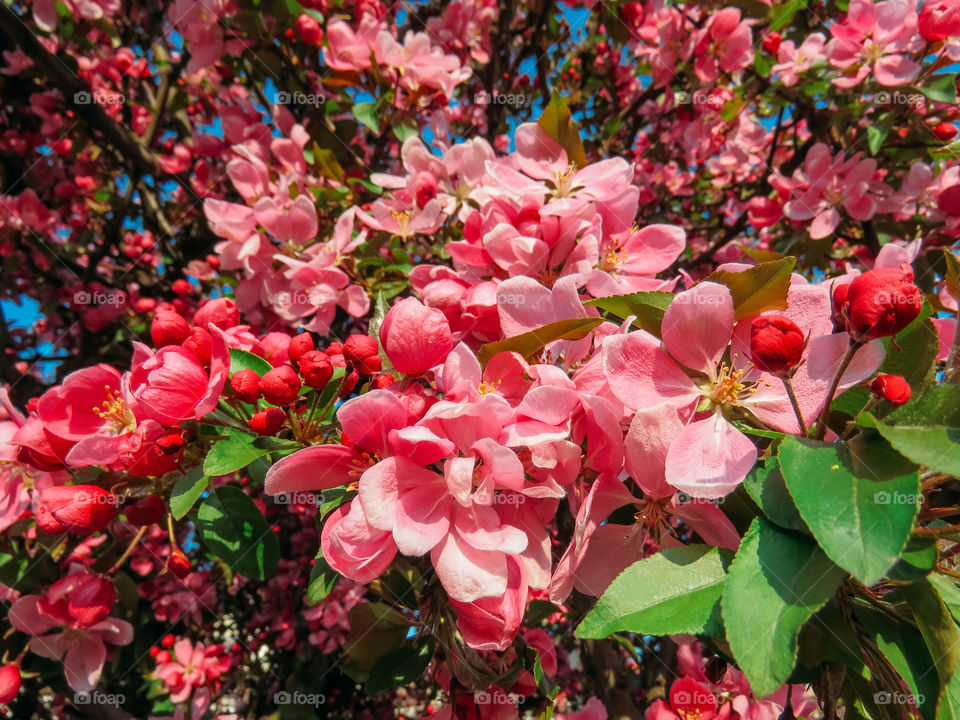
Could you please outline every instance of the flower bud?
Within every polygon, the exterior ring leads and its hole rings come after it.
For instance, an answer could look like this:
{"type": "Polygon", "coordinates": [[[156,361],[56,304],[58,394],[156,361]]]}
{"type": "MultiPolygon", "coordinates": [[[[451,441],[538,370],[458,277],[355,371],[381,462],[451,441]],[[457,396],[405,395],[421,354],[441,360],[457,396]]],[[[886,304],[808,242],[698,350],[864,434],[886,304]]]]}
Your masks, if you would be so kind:
{"type": "Polygon", "coordinates": [[[777,375],[787,375],[790,370],[799,364],[805,344],[805,336],[795,322],[782,315],[769,315],[755,318],[751,324],[750,349],[752,360],[758,369],[777,375]]]}
{"type": "Polygon", "coordinates": [[[892,405],[896,407],[904,404],[911,398],[911,387],[904,377],[899,375],[887,374],[879,373],[870,385],[871,391],[878,397],[885,399],[892,405]]]}
{"type": "Polygon", "coordinates": [[[227,330],[239,324],[240,320],[239,311],[235,303],[227,298],[216,298],[203,304],[197,312],[193,320],[194,326],[206,329],[207,325],[211,323],[222,330],[227,330]]]}
{"type": "Polygon", "coordinates": [[[937,139],[943,142],[948,142],[954,138],[957,134],[957,129],[955,125],[943,122],[936,125],[931,131],[937,139]]]}
{"type": "Polygon", "coordinates": [[[0,668],[0,704],[9,704],[14,700],[19,692],[22,683],[19,664],[6,664],[0,668]]]}
{"type": "Polygon", "coordinates": [[[67,532],[78,534],[90,534],[106,528],[116,515],[117,509],[115,496],[102,488],[92,485],[52,486],[39,491],[37,505],[35,510],[37,526],[44,532],[53,535],[60,535],[67,532]]]}
{"type": "Polygon", "coordinates": [[[287,349],[289,358],[293,361],[298,361],[307,353],[314,350],[315,347],[313,337],[308,333],[304,332],[297,335],[292,338],[287,349]]]}
{"type": "Polygon", "coordinates": [[[927,0],[921,6],[918,19],[919,34],[930,43],[947,39],[949,37],[960,35],[960,2],[956,0],[927,0]]]}
{"type": "Polygon", "coordinates": [[[236,372],[230,380],[230,385],[236,397],[243,402],[250,404],[256,403],[260,396],[260,377],[253,369],[244,369],[236,372]]]}
{"type": "Polygon", "coordinates": [[[189,575],[191,568],[189,560],[181,550],[175,548],[171,553],[166,562],[165,566],[168,572],[180,579],[182,579],[189,575]]]}
{"type": "Polygon", "coordinates": [[[271,436],[276,434],[282,426],[286,418],[284,411],[278,408],[269,408],[265,410],[255,413],[249,421],[249,426],[258,434],[264,436],[271,436]]]}
{"type": "Polygon", "coordinates": [[[850,285],[846,301],[849,330],[858,341],[894,335],[911,323],[920,313],[923,299],[919,289],[911,282],[912,276],[898,269],[886,268],[872,270],[856,277],[850,285]]]}
{"type": "Polygon", "coordinates": [[[323,34],[318,21],[306,13],[302,13],[298,18],[296,24],[298,33],[302,41],[308,45],[315,46],[319,45],[322,40],[323,34]]]}
{"type": "Polygon", "coordinates": [[[382,365],[382,361],[379,355],[379,347],[376,339],[365,335],[350,335],[343,346],[343,354],[346,360],[354,365],[358,372],[365,374],[373,374],[379,372],[382,365]]]}
{"type": "Polygon", "coordinates": [[[301,381],[296,372],[289,365],[283,365],[267,372],[259,381],[259,387],[263,396],[269,403],[279,406],[289,405],[295,401],[302,386],[301,381]]]}
{"type": "Polygon", "coordinates": [[[321,351],[316,350],[312,350],[301,356],[299,364],[300,372],[305,384],[310,387],[315,389],[324,387],[330,380],[334,371],[334,367],[327,355],[321,351]]]}
{"type": "Polygon", "coordinates": [[[187,320],[177,313],[172,311],[159,312],[152,322],[150,331],[153,344],[157,349],[169,345],[181,345],[190,335],[191,329],[187,320]]]}
{"type": "Polygon", "coordinates": [[[764,37],[762,45],[764,50],[769,54],[773,55],[777,54],[781,44],[781,36],[779,32],[770,32],[764,37]]]}
{"type": "Polygon", "coordinates": [[[451,331],[447,320],[442,311],[434,308],[428,308],[414,298],[407,298],[395,304],[386,315],[380,328],[380,339],[387,356],[398,371],[406,374],[418,376],[444,361],[453,347],[451,331]]]}

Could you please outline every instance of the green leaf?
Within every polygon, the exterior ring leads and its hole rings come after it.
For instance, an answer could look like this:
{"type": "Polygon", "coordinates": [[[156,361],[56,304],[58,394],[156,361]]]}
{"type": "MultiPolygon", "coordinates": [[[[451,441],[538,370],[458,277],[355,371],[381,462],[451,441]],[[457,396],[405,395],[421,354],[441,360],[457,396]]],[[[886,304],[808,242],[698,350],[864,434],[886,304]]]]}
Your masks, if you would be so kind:
{"type": "Polygon", "coordinates": [[[790,282],[791,273],[796,263],[796,258],[786,257],[780,260],[760,263],[744,271],[716,270],[703,280],[725,285],[729,288],[733,297],[736,319],[774,309],[784,309],[788,306],[786,298],[790,282]]]}
{"type": "Polygon", "coordinates": [[[889,579],[900,582],[914,582],[922,579],[928,575],[934,568],[938,559],[937,541],[932,538],[925,538],[911,537],[902,553],[900,558],[889,573],[889,579]]]}
{"type": "Polygon", "coordinates": [[[894,124],[895,116],[891,113],[886,113],[880,117],[878,121],[867,126],[866,130],[867,134],[868,146],[870,153],[874,155],[878,154],[890,132],[894,124]]]}
{"type": "Polygon", "coordinates": [[[485,366],[494,355],[503,352],[515,352],[527,359],[538,354],[551,342],[562,339],[576,340],[581,339],[603,322],[602,318],[573,318],[547,324],[532,331],[503,340],[486,344],[481,347],[478,356],[480,363],[485,366]]]}
{"type": "Polygon", "coordinates": [[[578,126],[572,118],[568,105],[569,99],[554,93],[549,103],[544,109],[537,122],[541,129],[565,150],[569,162],[579,168],[587,167],[587,161],[578,126]]]}
{"type": "Polygon", "coordinates": [[[931,385],[918,397],[914,397],[906,404],[899,408],[884,419],[884,423],[899,426],[915,427],[934,426],[944,426],[954,428],[960,427],[960,385],[943,384],[945,385],[931,385]]]}
{"type": "Polygon", "coordinates": [[[384,655],[377,660],[370,672],[366,686],[366,692],[371,696],[389,688],[405,685],[417,681],[426,670],[433,656],[435,642],[432,637],[422,637],[417,644],[405,644],[399,648],[384,655]]]}
{"type": "Polygon", "coordinates": [[[352,108],[352,113],[357,120],[363,125],[371,130],[375,133],[380,133],[376,103],[363,102],[354,104],[352,108]]]}
{"type": "Polygon", "coordinates": [[[960,476],[960,428],[936,427],[911,427],[902,425],[890,426],[875,420],[871,415],[863,419],[871,424],[892,446],[905,457],[916,463],[949,475],[960,476]]]}
{"type": "Polygon", "coordinates": [[[652,635],[685,634],[719,635],[722,631],[719,604],[730,556],[719,549],[703,545],[690,545],[665,549],[628,567],[613,581],[578,627],[575,634],[578,638],[601,639],[621,631],[652,635]]]}
{"type": "Polygon", "coordinates": [[[960,589],[954,581],[938,574],[932,574],[929,579],[931,583],[935,586],[939,594],[956,622],[960,623],[960,589]]]}
{"type": "Polygon", "coordinates": [[[387,653],[401,646],[406,638],[410,624],[399,611],[381,602],[370,602],[357,605],[349,611],[348,618],[350,628],[343,649],[360,668],[370,669],[387,653]]]}
{"type": "Polygon", "coordinates": [[[249,578],[262,581],[271,578],[276,574],[280,553],[278,540],[271,526],[252,500],[239,487],[228,485],[215,489],[201,504],[197,513],[196,525],[199,536],[207,547],[231,568],[249,578]]]}
{"type": "Polygon", "coordinates": [[[802,517],[819,544],[830,558],[865,584],[870,585],[880,579],[897,560],[910,534],[917,511],[919,498],[919,478],[915,468],[908,464],[878,436],[865,438],[855,445],[823,443],[790,436],[781,443],[778,456],[787,487],[802,517]]]}
{"type": "Polygon", "coordinates": [[[952,104],[956,104],[957,100],[956,75],[952,74],[938,74],[933,76],[916,89],[931,100],[952,104]]]}
{"type": "Polygon", "coordinates": [[[731,651],[758,698],[774,692],[790,677],[797,660],[797,637],[802,627],[835,593],[845,578],[843,570],[833,564],[812,541],[800,535],[781,529],[762,518],[756,518],[751,526],[730,566],[722,597],[722,614],[731,651]]]}
{"type": "Polygon", "coordinates": [[[936,715],[936,720],[960,720],[960,667],[954,673],[947,685],[942,691],[940,697],[936,715]]]}
{"type": "Polygon", "coordinates": [[[239,349],[230,348],[230,376],[241,370],[248,369],[252,370],[262,377],[267,372],[273,369],[268,361],[250,352],[239,349]]]}
{"type": "Polygon", "coordinates": [[[944,277],[944,283],[948,291],[955,299],[960,300],[960,260],[957,259],[956,255],[947,248],[943,248],[943,251],[947,268],[944,277]]]}
{"type": "Polygon", "coordinates": [[[903,592],[930,653],[939,678],[941,689],[946,688],[960,662],[960,635],[955,622],[934,586],[928,580],[924,579],[904,586],[903,592]]]}
{"type": "Polygon", "coordinates": [[[780,467],[774,459],[769,459],[756,465],[744,480],[744,487],[750,496],[757,504],[766,517],[781,527],[810,534],[788,492],[780,467]]]}
{"type": "Polygon", "coordinates": [[[674,297],[673,293],[658,291],[652,291],[596,298],[585,302],[584,304],[594,306],[612,314],[620,319],[624,319],[632,315],[636,316],[633,324],[659,337],[661,333],[661,325],[664,314],[674,297]]]}
{"type": "Polygon", "coordinates": [[[177,520],[183,519],[192,508],[196,501],[207,487],[210,478],[203,473],[203,468],[198,465],[177,481],[172,490],[169,504],[172,515],[177,520]]]}
{"type": "Polygon", "coordinates": [[[774,6],[772,10],[772,20],[770,26],[770,31],[777,31],[789,25],[799,10],[806,7],[807,0],[787,0],[789,1],[774,6]]]}
{"type": "Polygon", "coordinates": [[[203,469],[204,473],[210,476],[217,476],[232,473],[243,468],[261,456],[268,454],[270,450],[254,445],[257,436],[238,433],[233,433],[226,439],[220,441],[213,446],[204,461],[203,469]]]}
{"type": "Polygon", "coordinates": [[[397,139],[402,143],[410,137],[417,137],[419,134],[419,128],[414,124],[402,124],[393,126],[392,130],[397,139]]]}
{"type": "MultiPolygon", "coordinates": [[[[939,682],[932,659],[920,632],[905,623],[892,622],[888,615],[867,607],[857,607],[855,613],[858,621],[873,639],[883,656],[903,679],[918,705],[921,715],[926,720],[934,720],[939,682]]],[[[904,702],[901,692],[895,710],[910,709],[914,703],[904,702]]],[[[892,693],[900,689],[884,687],[883,691],[893,699],[892,693]]],[[[897,711],[896,716],[903,716],[897,711]]]]}
{"type": "Polygon", "coordinates": [[[326,597],[330,594],[340,577],[339,573],[332,569],[323,556],[321,549],[316,556],[310,575],[307,593],[307,599],[308,605],[312,606],[326,597]]]}

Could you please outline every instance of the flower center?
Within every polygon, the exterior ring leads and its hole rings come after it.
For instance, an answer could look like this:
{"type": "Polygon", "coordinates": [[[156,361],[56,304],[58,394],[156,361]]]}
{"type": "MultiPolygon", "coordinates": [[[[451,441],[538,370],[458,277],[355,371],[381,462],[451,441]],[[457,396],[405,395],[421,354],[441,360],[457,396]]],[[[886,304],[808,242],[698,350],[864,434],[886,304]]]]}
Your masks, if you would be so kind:
{"type": "Polygon", "coordinates": [[[136,429],[136,418],[126,404],[119,390],[104,386],[106,397],[99,407],[94,406],[91,411],[103,420],[106,428],[113,434],[117,435],[132,432],[136,429]]]}
{"type": "Polygon", "coordinates": [[[743,382],[743,377],[746,371],[742,369],[735,369],[726,363],[721,363],[717,377],[713,382],[711,390],[707,397],[715,406],[732,405],[738,405],[740,396],[752,393],[756,390],[756,386],[743,382]]]}
{"type": "Polygon", "coordinates": [[[410,218],[410,213],[408,212],[394,210],[390,212],[392,216],[397,222],[400,227],[401,232],[398,234],[406,235],[408,231],[408,226],[410,218]]]}
{"type": "Polygon", "coordinates": [[[555,173],[554,184],[554,192],[553,194],[555,198],[561,198],[566,197],[571,194],[574,187],[572,181],[577,169],[575,164],[571,162],[564,171],[555,173]]]}
{"type": "Polygon", "coordinates": [[[488,394],[496,391],[502,383],[502,380],[497,380],[495,383],[491,384],[484,381],[481,382],[478,388],[478,391],[481,396],[484,396],[488,394]]]}

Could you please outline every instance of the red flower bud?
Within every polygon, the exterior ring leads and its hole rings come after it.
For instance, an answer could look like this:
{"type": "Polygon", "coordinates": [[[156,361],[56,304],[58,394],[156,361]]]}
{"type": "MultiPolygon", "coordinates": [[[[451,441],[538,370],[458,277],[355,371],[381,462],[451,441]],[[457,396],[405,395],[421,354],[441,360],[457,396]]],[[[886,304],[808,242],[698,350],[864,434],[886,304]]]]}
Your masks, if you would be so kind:
{"type": "Polygon", "coordinates": [[[323,34],[319,24],[316,19],[305,13],[299,16],[296,24],[299,35],[302,41],[307,44],[313,46],[319,45],[322,40],[323,34]]]}
{"type": "Polygon", "coordinates": [[[164,517],[166,513],[166,505],[162,498],[156,495],[150,495],[135,502],[124,509],[125,514],[128,522],[139,527],[153,525],[161,521],[164,517]]]}
{"type": "Polygon", "coordinates": [[[191,569],[189,560],[181,550],[175,548],[171,553],[166,562],[165,566],[167,570],[178,578],[182,579],[190,573],[191,569]]]}
{"type": "Polygon", "coordinates": [[[236,372],[230,380],[230,385],[236,397],[245,403],[254,404],[260,398],[260,377],[253,369],[244,369],[236,372]]]}
{"type": "Polygon", "coordinates": [[[847,300],[850,287],[849,283],[839,285],[833,285],[831,289],[832,309],[832,321],[834,326],[834,330],[838,332],[847,330],[847,300]]]}
{"type": "Polygon", "coordinates": [[[79,534],[90,534],[106,528],[116,515],[117,509],[117,498],[112,493],[93,485],[51,486],[39,492],[36,513],[37,526],[47,534],[58,535],[68,532],[79,534]]]}
{"type": "Polygon", "coordinates": [[[376,339],[365,335],[353,335],[348,337],[343,346],[343,354],[346,360],[354,365],[358,372],[369,375],[379,372],[382,362],[379,353],[379,346],[376,339]]]}
{"type": "Polygon", "coordinates": [[[887,374],[879,373],[871,383],[870,388],[873,393],[877,396],[885,399],[894,406],[900,406],[907,402],[911,396],[911,388],[905,378],[899,375],[887,374]]]}
{"type": "Polygon", "coordinates": [[[315,350],[311,350],[303,355],[300,359],[299,365],[301,374],[305,384],[312,388],[320,388],[325,386],[330,380],[333,374],[334,367],[327,355],[321,351],[315,350]]]}
{"type": "Polygon", "coordinates": [[[206,302],[197,312],[193,319],[194,326],[206,329],[209,322],[222,330],[227,330],[239,324],[240,320],[239,311],[235,303],[227,298],[217,298],[206,302]]]}
{"type": "Polygon", "coordinates": [[[620,6],[619,10],[621,18],[628,27],[635,29],[642,25],[644,18],[644,10],[643,3],[639,2],[627,2],[620,6]]]}
{"type": "Polygon", "coordinates": [[[298,361],[307,353],[314,350],[315,347],[313,337],[308,333],[304,332],[297,335],[292,338],[287,349],[289,358],[294,361],[298,361]]]}
{"type": "Polygon", "coordinates": [[[949,123],[940,123],[932,129],[932,132],[937,139],[943,142],[948,142],[954,138],[957,134],[957,130],[956,126],[949,123]]]}
{"type": "Polygon", "coordinates": [[[340,397],[347,397],[353,390],[356,386],[359,380],[359,374],[357,370],[353,368],[345,378],[343,387],[340,393],[340,397]]]}
{"type": "Polygon", "coordinates": [[[7,664],[0,668],[0,704],[9,704],[14,700],[19,692],[22,683],[19,664],[7,664]]]}
{"type": "Polygon", "coordinates": [[[795,322],[782,315],[770,315],[755,318],[751,324],[750,349],[752,360],[758,369],[777,375],[784,375],[799,364],[805,344],[805,336],[795,322]]]}
{"type": "Polygon", "coordinates": [[[193,291],[193,287],[188,280],[182,278],[174,281],[172,287],[174,292],[179,295],[185,295],[189,294],[193,291]]]}
{"type": "Polygon", "coordinates": [[[777,32],[771,32],[764,37],[762,45],[765,51],[771,55],[775,55],[777,54],[781,44],[781,35],[777,32]]]}
{"type": "Polygon", "coordinates": [[[184,431],[180,428],[172,428],[161,435],[156,441],[157,445],[163,453],[168,454],[175,453],[182,449],[185,443],[184,438],[184,431]]]}
{"type": "Polygon", "coordinates": [[[918,21],[918,27],[920,35],[929,42],[936,42],[952,36],[960,35],[960,4],[953,0],[928,0],[921,5],[918,21]]]}
{"type": "Polygon", "coordinates": [[[168,649],[174,645],[176,640],[175,636],[169,633],[163,637],[161,641],[161,647],[168,649]]]}
{"type": "Polygon", "coordinates": [[[847,298],[849,329],[857,340],[893,336],[912,322],[920,313],[923,299],[920,290],[911,282],[912,277],[899,269],[886,268],[872,270],[858,276],[851,282],[847,298]]]}
{"type": "Polygon", "coordinates": [[[168,345],[181,345],[190,335],[191,329],[186,319],[176,312],[166,311],[158,313],[152,322],[150,332],[154,346],[158,349],[168,345]]]}
{"type": "Polygon", "coordinates": [[[275,435],[281,428],[286,418],[286,414],[280,408],[269,408],[265,410],[255,413],[249,421],[249,425],[257,434],[265,436],[275,435]]]}
{"type": "Polygon", "coordinates": [[[210,364],[212,352],[212,339],[208,331],[199,327],[193,327],[190,332],[190,336],[182,342],[182,347],[191,352],[198,358],[202,365],[207,366],[210,364]]]}
{"type": "Polygon", "coordinates": [[[377,376],[372,382],[370,386],[374,389],[383,389],[388,387],[397,381],[391,374],[388,373],[377,376]]]}
{"type": "Polygon", "coordinates": [[[302,386],[301,381],[296,372],[289,365],[283,365],[267,372],[259,381],[259,388],[264,398],[273,405],[282,406],[290,404],[295,401],[302,386]]]}

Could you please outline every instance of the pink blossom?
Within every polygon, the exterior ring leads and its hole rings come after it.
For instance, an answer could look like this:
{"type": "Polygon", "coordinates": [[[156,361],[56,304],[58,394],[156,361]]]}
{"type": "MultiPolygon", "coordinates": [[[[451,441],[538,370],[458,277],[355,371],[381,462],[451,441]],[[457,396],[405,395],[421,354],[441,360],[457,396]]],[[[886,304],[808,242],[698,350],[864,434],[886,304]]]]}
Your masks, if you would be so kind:
{"type": "Polygon", "coordinates": [[[16,600],[10,608],[8,618],[15,629],[31,635],[30,649],[38,655],[63,662],[67,683],[75,692],[88,692],[96,686],[107,657],[106,643],[114,645],[126,645],[133,641],[133,627],[125,621],[108,617],[116,598],[116,592],[110,582],[80,570],[58,580],[42,595],[25,595],[16,600]]]}

